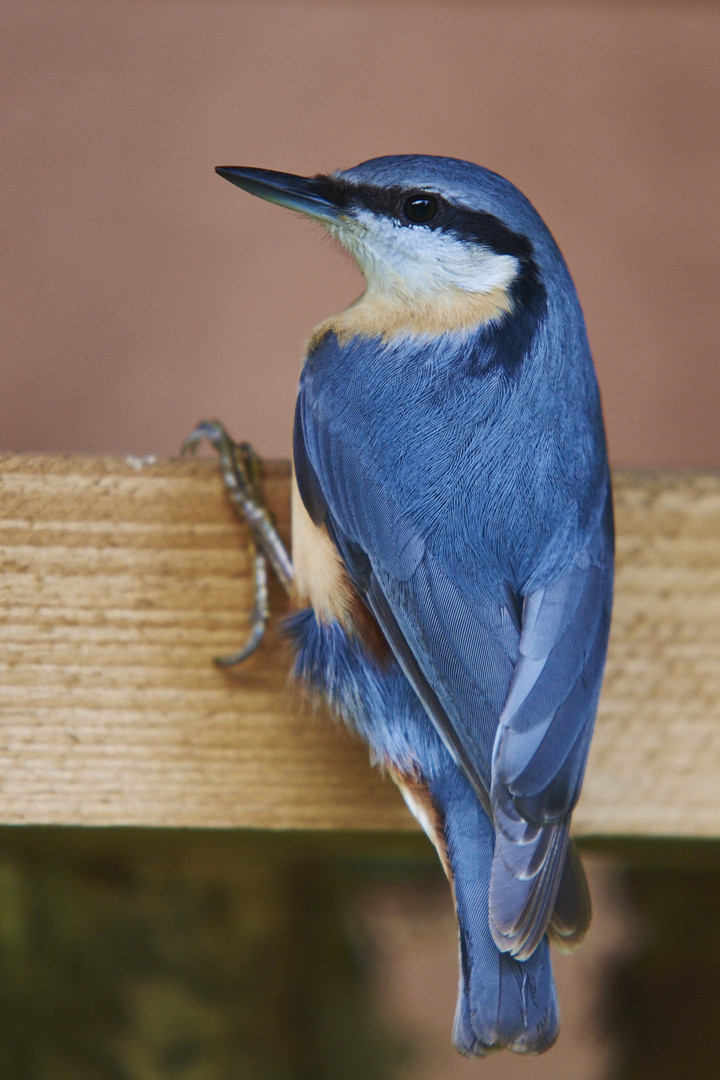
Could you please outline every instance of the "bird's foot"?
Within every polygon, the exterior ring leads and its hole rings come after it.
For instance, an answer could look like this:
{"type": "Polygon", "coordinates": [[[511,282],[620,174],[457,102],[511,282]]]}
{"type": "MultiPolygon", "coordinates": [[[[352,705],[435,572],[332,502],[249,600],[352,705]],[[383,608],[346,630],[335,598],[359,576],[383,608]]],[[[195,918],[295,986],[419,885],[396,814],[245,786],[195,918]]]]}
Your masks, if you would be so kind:
{"type": "Polygon", "coordinates": [[[250,618],[251,630],[246,644],[238,651],[228,656],[214,658],[217,664],[226,667],[241,663],[255,651],[263,638],[270,614],[267,580],[269,562],[284,589],[289,593],[292,585],[293,570],[291,560],[279,535],[272,515],[266,506],[263,495],[260,474],[260,459],[249,443],[235,443],[220,421],[202,421],[183,442],[182,453],[194,453],[203,440],[209,441],[218,454],[225,486],[235,511],[248,528],[250,536],[250,552],[253,568],[254,590],[254,603],[250,618]]]}

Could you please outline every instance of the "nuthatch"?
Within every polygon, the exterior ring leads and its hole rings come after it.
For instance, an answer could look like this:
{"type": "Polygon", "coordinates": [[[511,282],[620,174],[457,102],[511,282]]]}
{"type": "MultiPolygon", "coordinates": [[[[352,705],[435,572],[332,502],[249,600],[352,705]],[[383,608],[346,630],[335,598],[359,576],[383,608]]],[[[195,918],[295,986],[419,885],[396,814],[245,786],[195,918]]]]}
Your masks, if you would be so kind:
{"type": "MultiPolygon", "coordinates": [[[[250,193],[318,219],[355,258],[368,284],[360,299],[312,332],[301,377],[294,427],[293,553],[296,612],[289,619],[298,676],[369,742],[373,758],[388,770],[437,849],[451,886],[460,930],[460,984],[453,1039],[462,1054],[478,1056],[503,1046],[522,1053],[543,1052],[557,1036],[558,1015],[548,939],[570,949],[581,941],[590,920],[590,903],[583,869],[569,836],[571,814],[580,792],[600,690],[610,622],[613,570],[612,500],[600,402],[581,309],[566,264],[543,221],[525,197],[501,176],[466,161],[426,156],[389,156],[344,171],[308,178],[251,168],[218,167],[219,174],[250,193]]],[[[254,530],[260,553],[284,561],[268,522],[254,530]]],[[[247,495],[250,516],[259,510],[247,495]]]]}

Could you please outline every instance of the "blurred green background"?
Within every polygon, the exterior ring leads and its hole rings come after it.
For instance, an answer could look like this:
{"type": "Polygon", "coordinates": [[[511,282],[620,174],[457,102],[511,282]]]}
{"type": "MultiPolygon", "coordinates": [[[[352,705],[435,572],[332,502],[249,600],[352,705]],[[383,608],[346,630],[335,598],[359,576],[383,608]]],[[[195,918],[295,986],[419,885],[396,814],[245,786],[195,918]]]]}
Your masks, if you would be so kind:
{"type": "Polygon", "coordinates": [[[349,856],[337,840],[287,839],[265,834],[29,828],[0,830],[0,1076],[9,1080],[237,1080],[329,1080],[341,1074],[346,1078],[391,1077],[404,1051],[400,1041],[384,1025],[368,991],[370,973],[361,920],[349,917],[359,892],[375,876],[387,873],[390,854],[396,867],[391,873],[421,880],[439,873],[421,843],[398,841],[371,858],[367,841],[351,844],[349,856]]]}
{"type": "MultiPolygon", "coordinates": [[[[440,910],[449,917],[447,889],[433,852],[423,838],[111,829],[7,828],[0,830],[0,1076],[13,1080],[322,1080],[442,1076],[412,1032],[387,1005],[380,978],[382,937],[373,926],[373,895],[395,889],[415,899],[397,921],[410,929],[405,944],[412,955],[428,951],[415,916],[440,910]]],[[[717,844],[617,844],[598,847],[621,865],[628,931],[625,946],[602,973],[601,1013],[593,1017],[613,1051],[601,1075],[617,1080],[691,1076],[698,1080],[718,1077],[715,1031],[720,1010],[720,862],[717,844]]],[[[458,1065],[457,1075],[480,1077],[509,1056],[458,1065]]],[[[538,1061],[523,1062],[529,1075],[542,1075],[555,1050],[538,1061]]],[[[451,1015],[439,1017],[449,1049],[451,1015]]]]}

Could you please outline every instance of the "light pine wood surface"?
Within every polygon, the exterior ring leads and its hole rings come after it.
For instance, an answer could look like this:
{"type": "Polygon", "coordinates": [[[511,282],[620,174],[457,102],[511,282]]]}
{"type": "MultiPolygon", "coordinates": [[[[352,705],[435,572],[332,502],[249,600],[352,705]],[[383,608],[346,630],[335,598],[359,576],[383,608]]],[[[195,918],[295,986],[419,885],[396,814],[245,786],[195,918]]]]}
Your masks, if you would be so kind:
{"type": "MultiPolygon", "coordinates": [[[[0,454],[0,823],[316,829],[414,830],[415,826],[393,785],[368,766],[365,748],[324,715],[310,711],[289,682],[290,652],[275,628],[254,658],[232,671],[219,670],[210,658],[235,650],[246,636],[251,596],[245,532],[229,507],[215,461],[0,454]]],[[[614,475],[618,550],[616,600],[607,673],[584,790],[573,820],[576,836],[720,836],[720,476],[712,474],[618,472],[614,475]]],[[[265,493],[285,537],[288,533],[289,466],[273,462],[265,467],[265,493]]],[[[284,595],[274,586],[275,627],[285,607],[284,595]]]]}

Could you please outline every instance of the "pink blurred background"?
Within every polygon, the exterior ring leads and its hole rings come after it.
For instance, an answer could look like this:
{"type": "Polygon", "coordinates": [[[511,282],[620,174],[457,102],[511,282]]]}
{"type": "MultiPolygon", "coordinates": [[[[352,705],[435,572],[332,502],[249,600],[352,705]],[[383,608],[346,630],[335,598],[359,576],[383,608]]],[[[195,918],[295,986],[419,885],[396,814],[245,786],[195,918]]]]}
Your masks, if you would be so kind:
{"type": "Polygon", "coordinates": [[[378,2],[162,0],[5,0],[0,11],[2,40],[3,336],[0,446],[10,449],[175,453],[185,432],[201,417],[218,415],[266,455],[288,457],[295,382],[305,337],[316,323],[354,298],[362,288],[358,273],[311,223],[241,193],[212,173],[215,164],[247,164],[301,173],[344,167],[386,152],[430,152],[470,158],[506,175],[525,191],[549,223],[568,260],[583,302],[601,384],[614,463],[712,465],[719,462],[717,341],[720,336],[717,151],[720,122],[720,9],[708,3],[378,2]]]}
{"type": "MultiPolygon", "coordinates": [[[[384,153],[423,152],[465,157],[499,171],[520,186],[546,218],[567,258],[584,306],[603,395],[614,464],[720,466],[719,397],[720,280],[717,145],[720,128],[720,7],[706,3],[375,2],[168,0],[4,0],[0,13],[2,44],[2,267],[3,354],[0,372],[0,445],[2,449],[173,454],[197,420],[217,415],[265,456],[288,457],[295,385],[305,337],[316,323],[354,299],[361,289],[359,274],[311,223],[242,194],[212,173],[215,164],[245,164],[306,174],[350,165],[384,153]]],[[[406,1074],[414,1080],[468,1076],[599,1077],[605,1075],[612,1051],[595,1019],[604,963],[625,933],[613,875],[597,859],[592,865],[598,915],[586,952],[560,964],[566,1023],[560,1046],[541,1063],[500,1061],[473,1067],[451,1056],[448,1037],[455,987],[454,931],[447,904],[418,916],[409,898],[379,892],[373,922],[386,959],[379,990],[389,1013],[426,1042],[424,1065],[406,1074]],[[417,951],[401,947],[406,926],[428,925],[425,968],[416,971],[417,951]]]]}

